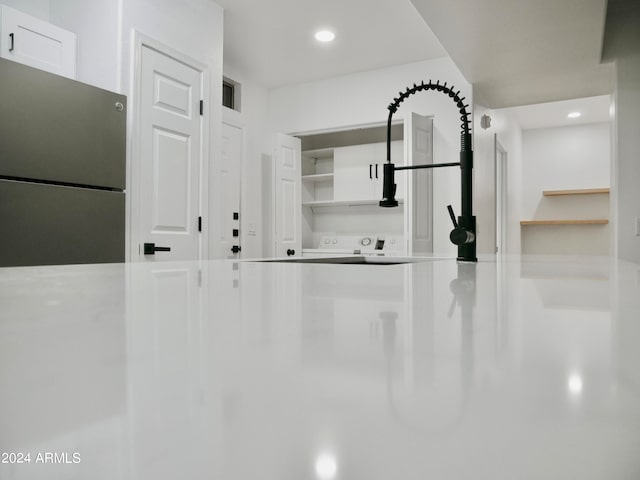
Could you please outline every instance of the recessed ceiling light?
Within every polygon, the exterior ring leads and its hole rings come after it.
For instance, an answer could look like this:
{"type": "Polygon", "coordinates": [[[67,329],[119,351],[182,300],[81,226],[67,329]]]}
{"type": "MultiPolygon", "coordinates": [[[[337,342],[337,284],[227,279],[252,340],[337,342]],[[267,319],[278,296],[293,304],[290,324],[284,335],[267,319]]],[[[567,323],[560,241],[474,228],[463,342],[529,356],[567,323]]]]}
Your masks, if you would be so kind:
{"type": "Polygon", "coordinates": [[[567,117],[572,119],[577,118],[581,116],[581,113],[579,112],[572,112],[567,115],[567,117]]]}
{"type": "Polygon", "coordinates": [[[321,480],[330,480],[334,478],[336,474],[337,470],[337,464],[336,460],[334,456],[330,454],[321,454],[316,460],[315,468],[316,474],[321,480]]]}
{"type": "Polygon", "coordinates": [[[569,377],[568,384],[568,388],[570,392],[575,395],[578,395],[582,393],[583,385],[582,377],[576,374],[574,374],[569,377]]]}
{"type": "Polygon", "coordinates": [[[315,39],[321,42],[330,42],[334,40],[335,36],[335,35],[332,31],[326,30],[321,30],[315,33],[315,39]]]}

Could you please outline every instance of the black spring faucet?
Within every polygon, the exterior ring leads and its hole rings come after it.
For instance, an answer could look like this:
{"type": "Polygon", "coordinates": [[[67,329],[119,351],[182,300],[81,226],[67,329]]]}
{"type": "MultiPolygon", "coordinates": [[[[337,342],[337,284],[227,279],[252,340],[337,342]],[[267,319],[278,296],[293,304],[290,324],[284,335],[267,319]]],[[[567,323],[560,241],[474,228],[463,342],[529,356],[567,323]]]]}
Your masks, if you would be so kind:
{"type": "Polygon", "coordinates": [[[473,194],[472,189],[473,167],[472,135],[469,125],[469,114],[466,109],[469,105],[464,104],[464,97],[459,97],[460,91],[455,92],[453,86],[447,87],[446,81],[442,86],[438,80],[435,84],[430,81],[426,84],[422,81],[420,85],[413,84],[413,88],[407,87],[405,92],[400,92],[398,97],[388,106],[389,113],[387,127],[387,161],[383,169],[383,198],[378,205],[382,207],[397,207],[398,203],[395,198],[396,186],[394,178],[396,170],[405,170],[459,166],[461,171],[461,215],[456,219],[451,204],[447,207],[454,227],[450,235],[450,241],[458,247],[457,261],[477,262],[476,251],[476,218],[473,214],[473,194]],[[396,167],[391,161],[391,127],[392,117],[404,100],[411,95],[424,90],[433,90],[441,92],[453,99],[461,114],[460,119],[462,123],[460,161],[453,163],[430,164],[396,167]]]}

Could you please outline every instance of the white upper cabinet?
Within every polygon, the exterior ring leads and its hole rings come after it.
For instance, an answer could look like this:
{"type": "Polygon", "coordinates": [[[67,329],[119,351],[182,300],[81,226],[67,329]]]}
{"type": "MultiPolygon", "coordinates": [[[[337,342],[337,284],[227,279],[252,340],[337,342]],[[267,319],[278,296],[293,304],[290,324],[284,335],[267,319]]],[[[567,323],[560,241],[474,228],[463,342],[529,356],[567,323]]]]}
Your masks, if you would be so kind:
{"type": "Polygon", "coordinates": [[[77,39],[75,34],[6,6],[1,5],[0,46],[0,56],[21,63],[43,70],[70,78],[76,79],[77,39]]]}
{"type": "MultiPolygon", "coordinates": [[[[335,170],[334,187],[335,200],[382,200],[383,166],[386,161],[386,143],[375,143],[334,148],[334,166],[335,170]]],[[[392,162],[397,165],[403,164],[403,142],[398,140],[391,142],[392,162]]],[[[396,198],[404,199],[404,187],[402,182],[397,182],[396,198]]]]}
{"type": "Polygon", "coordinates": [[[336,200],[373,200],[374,196],[374,188],[373,184],[375,176],[374,167],[374,144],[366,144],[334,148],[334,196],[336,200]]]}

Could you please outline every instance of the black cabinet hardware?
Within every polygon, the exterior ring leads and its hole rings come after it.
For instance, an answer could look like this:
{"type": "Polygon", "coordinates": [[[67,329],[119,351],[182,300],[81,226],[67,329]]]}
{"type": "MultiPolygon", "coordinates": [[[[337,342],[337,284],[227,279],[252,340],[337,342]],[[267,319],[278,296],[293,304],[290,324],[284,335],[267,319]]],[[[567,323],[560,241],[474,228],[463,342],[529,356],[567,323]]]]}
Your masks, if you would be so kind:
{"type": "Polygon", "coordinates": [[[290,256],[295,255],[295,250],[291,249],[287,249],[287,256],[290,256]]]}
{"type": "Polygon", "coordinates": [[[241,251],[241,247],[237,245],[233,245],[231,249],[232,253],[236,254],[240,252],[241,251]]]}

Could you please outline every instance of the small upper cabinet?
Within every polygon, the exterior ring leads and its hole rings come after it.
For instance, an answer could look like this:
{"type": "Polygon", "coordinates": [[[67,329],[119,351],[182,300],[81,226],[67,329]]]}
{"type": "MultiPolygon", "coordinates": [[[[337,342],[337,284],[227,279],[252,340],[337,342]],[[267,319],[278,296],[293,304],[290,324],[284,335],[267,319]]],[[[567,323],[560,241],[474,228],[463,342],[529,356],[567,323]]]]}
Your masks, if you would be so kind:
{"type": "Polygon", "coordinates": [[[0,56],[29,66],[74,79],[76,78],[77,38],[75,34],[3,5],[0,12],[1,17],[0,36],[0,56]]]}
{"type": "MultiPolygon", "coordinates": [[[[382,199],[383,168],[386,158],[386,142],[340,147],[334,149],[335,179],[335,200],[359,200],[378,201],[382,199]]],[[[391,141],[392,159],[397,166],[403,164],[403,150],[404,146],[402,140],[391,141]]],[[[404,182],[397,182],[396,198],[404,199],[404,182]]]]}

